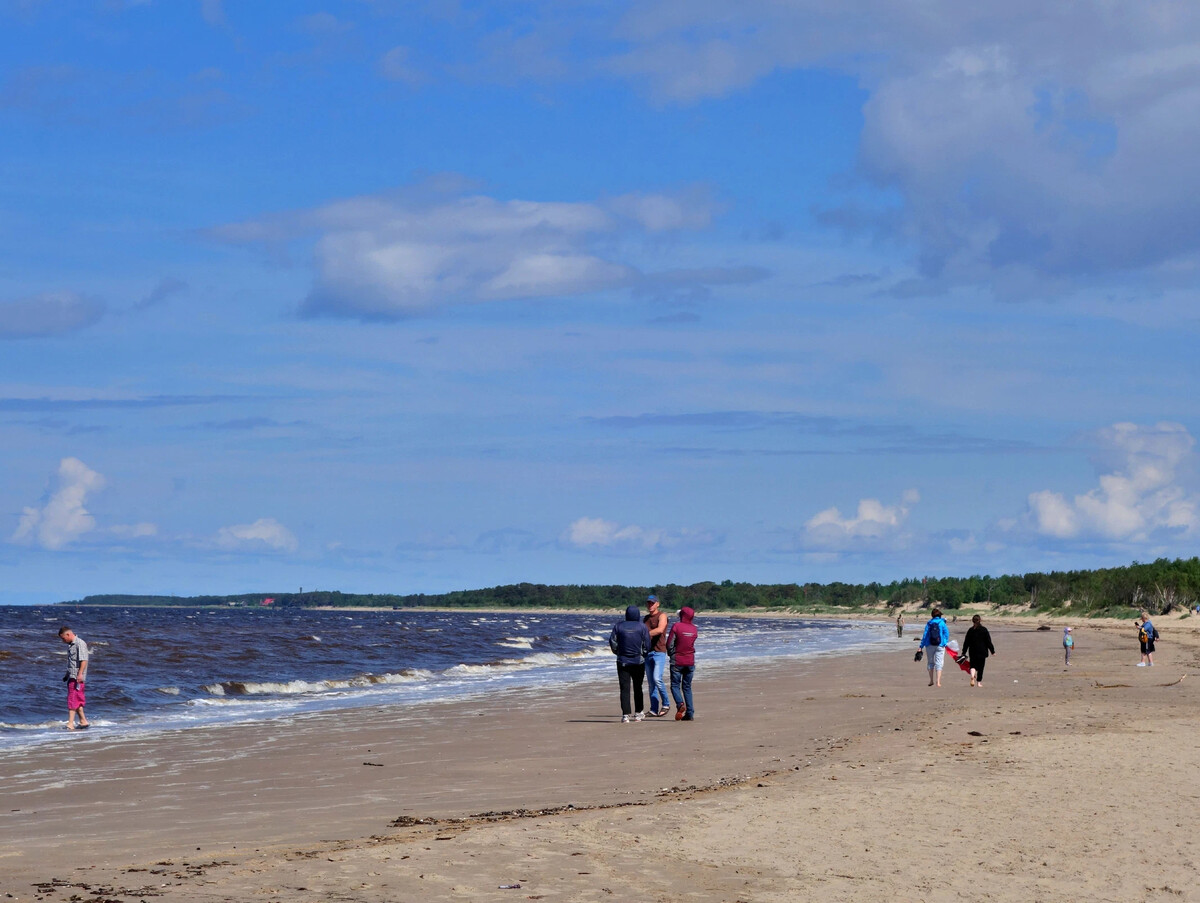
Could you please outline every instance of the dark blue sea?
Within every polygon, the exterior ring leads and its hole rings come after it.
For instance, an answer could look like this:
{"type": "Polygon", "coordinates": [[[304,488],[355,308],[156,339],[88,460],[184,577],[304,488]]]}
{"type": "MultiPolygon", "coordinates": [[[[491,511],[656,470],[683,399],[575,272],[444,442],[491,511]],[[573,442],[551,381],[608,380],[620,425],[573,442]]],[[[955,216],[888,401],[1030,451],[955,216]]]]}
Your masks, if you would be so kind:
{"type": "MultiPolygon", "coordinates": [[[[256,608],[157,608],[0,606],[0,749],[65,740],[65,646],[56,635],[59,625],[70,625],[90,646],[87,713],[99,733],[140,733],[209,724],[277,719],[314,711],[383,704],[405,706],[453,698],[485,696],[496,691],[612,679],[614,664],[606,639],[617,616],[581,614],[311,610],[256,608]]],[[[895,641],[894,629],[888,624],[699,615],[698,663],[707,678],[732,663],[778,656],[808,656],[895,641]]]]}

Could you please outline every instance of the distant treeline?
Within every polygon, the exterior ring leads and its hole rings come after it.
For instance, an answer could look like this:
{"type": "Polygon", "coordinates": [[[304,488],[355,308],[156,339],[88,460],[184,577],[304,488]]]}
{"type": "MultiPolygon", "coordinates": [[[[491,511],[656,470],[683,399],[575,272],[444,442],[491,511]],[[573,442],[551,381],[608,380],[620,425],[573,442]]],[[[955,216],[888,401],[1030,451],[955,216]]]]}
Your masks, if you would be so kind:
{"type": "Polygon", "coordinates": [[[273,607],[534,608],[623,608],[632,603],[641,604],[650,592],[656,593],[667,610],[688,606],[705,611],[756,608],[809,610],[852,609],[919,604],[954,609],[989,603],[1000,607],[1023,606],[1046,612],[1067,609],[1080,614],[1122,614],[1142,608],[1155,615],[1179,608],[1192,608],[1200,596],[1200,558],[1193,557],[1106,569],[959,578],[909,578],[885,584],[812,583],[763,585],[728,581],[652,587],[520,584],[438,594],[352,594],[335,591],[197,596],[93,595],[67,604],[141,606],[260,606],[269,598],[273,607]]]}

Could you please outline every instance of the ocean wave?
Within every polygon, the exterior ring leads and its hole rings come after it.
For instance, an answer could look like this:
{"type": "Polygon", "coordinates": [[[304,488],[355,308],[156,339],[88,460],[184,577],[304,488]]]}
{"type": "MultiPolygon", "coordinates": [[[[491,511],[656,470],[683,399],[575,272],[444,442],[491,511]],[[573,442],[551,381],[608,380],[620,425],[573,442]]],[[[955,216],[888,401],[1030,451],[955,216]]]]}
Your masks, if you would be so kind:
{"type": "Polygon", "coordinates": [[[181,691],[179,687],[169,686],[167,687],[157,687],[155,691],[166,695],[176,696],[180,695],[181,691]]]}
{"type": "Polygon", "coordinates": [[[406,669],[395,673],[361,675],[352,678],[314,681],[297,680],[289,681],[228,681],[203,686],[204,690],[214,696],[293,695],[306,695],[338,690],[407,683],[429,679],[433,673],[424,669],[406,669]]]}
{"type": "Polygon", "coordinates": [[[543,652],[520,658],[506,658],[478,664],[459,664],[445,670],[445,674],[451,676],[482,675],[494,673],[500,670],[525,670],[540,667],[559,665],[569,661],[593,657],[610,650],[600,647],[561,653],[543,652]]]}
{"type": "Polygon", "coordinates": [[[513,636],[515,637],[506,637],[496,644],[502,647],[520,649],[532,649],[533,642],[547,638],[543,637],[513,636]]]}
{"type": "Polygon", "coordinates": [[[7,730],[21,731],[44,730],[48,728],[61,728],[64,723],[60,720],[49,720],[36,723],[18,723],[0,722],[0,729],[7,730]]]}

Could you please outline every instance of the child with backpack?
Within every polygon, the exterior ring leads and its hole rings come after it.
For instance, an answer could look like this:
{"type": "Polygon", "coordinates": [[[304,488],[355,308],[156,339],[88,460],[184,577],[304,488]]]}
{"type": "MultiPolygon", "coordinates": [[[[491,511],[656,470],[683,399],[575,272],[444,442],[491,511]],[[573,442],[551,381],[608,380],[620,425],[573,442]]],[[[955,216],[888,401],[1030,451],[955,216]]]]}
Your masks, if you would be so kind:
{"type": "Polygon", "coordinates": [[[1142,661],[1138,663],[1138,667],[1153,666],[1153,654],[1155,650],[1155,642],[1159,636],[1158,632],[1150,620],[1149,616],[1146,612],[1142,612],[1138,636],[1140,645],[1142,661]]]}

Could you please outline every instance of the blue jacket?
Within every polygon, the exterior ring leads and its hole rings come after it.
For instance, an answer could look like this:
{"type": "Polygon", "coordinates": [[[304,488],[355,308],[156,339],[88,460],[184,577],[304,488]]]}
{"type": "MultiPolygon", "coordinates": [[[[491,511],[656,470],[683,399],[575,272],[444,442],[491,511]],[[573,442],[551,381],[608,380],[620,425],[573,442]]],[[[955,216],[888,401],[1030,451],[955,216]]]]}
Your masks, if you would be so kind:
{"type": "Polygon", "coordinates": [[[642,664],[651,647],[651,641],[648,629],[641,619],[640,611],[636,605],[631,605],[626,609],[625,620],[614,625],[609,640],[609,645],[619,664],[642,664]]]}
{"type": "Polygon", "coordinates": [[[945,646],[949,639],[949,633],[948,628],[943,618],[938,617],[930,620],[927,624],[921,642],[921,647],[934,647],[945,646]]]}

